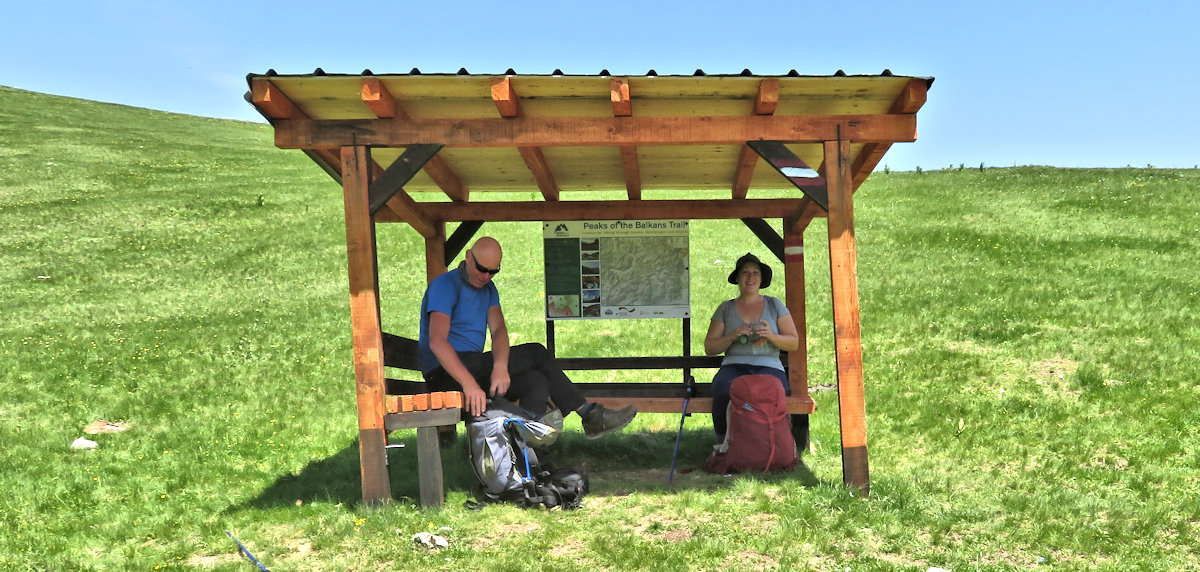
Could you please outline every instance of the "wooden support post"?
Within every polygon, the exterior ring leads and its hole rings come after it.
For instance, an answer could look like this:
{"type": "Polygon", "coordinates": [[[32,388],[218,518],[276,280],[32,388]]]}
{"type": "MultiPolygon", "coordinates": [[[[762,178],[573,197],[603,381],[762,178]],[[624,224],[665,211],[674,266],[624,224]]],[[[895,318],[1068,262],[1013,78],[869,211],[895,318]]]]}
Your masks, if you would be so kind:
{"type": "MultiPolygon", "coordinates": [[[[436,488],[437,494],[436,505],[441,506],[443,496],[440,453],[437,434],[442,432],[455,433],[454,424],[439,427],[435,430],[418,429],[418,456],[421,484],[421,503],[429,507],[433,502],[426,490],[436,488]]],[[[445,221],[436,221],[434,225],[435,234],[425,238],[425,246],[427,285],[439,276],[447,271],[449,263],[453,258],[454,250],[463,248],[471,236],[461,236],[461,244],[451,246],[448,252],[445,221]]],[[[456,229],[455,236],[459,235],[458,230],[473,227],[476,231],[482,224],[464,223],[456,229]]]]}
{"type": "Polygon", "coordinates": [[[852,196],[852,171],[849,140],[842,140],[824,142],[825,172],[828,183],[829,211],[828,222],[832,301],[835,331],[835,349],[843,464],[843,476],[845,484],[860,491],[863,496],[869,496],[869,481],[862,354],[852,196]]]}
{"type": "Polygon", "coordinates": [[[425,238],[425,246],[427,285],[435,278],[447,271],[448,264],[445,258],[445,248],[446,242],[445,223],[440,221],[434,223],[435,234],[425,238]]]}
{"type": "Polygon", "coordinates": [[[369,208],[368,192],[371,162],[368,149],[363,146],[350,146],[341,148],[351,310],[351,317],[355,370],[362,490],[364,504],[375,505],[391,499],[390,481],[386,457],[386,436],[384,426],[385,390],[375,231],[369,208]]]}
{"type": "Polygon", "coordinates": [[[799,345],[796,350],[788,352],[788,377],[793,396],[806,396],[808,392],[808,366],[806,324],[806,301],[803,238],[803,228],[792,231],[793,226],[785,221],[784,256],[785,302],[790,312],[799,337],[799,345]]]}
{"type": "Polygon", "coordinates": [[[438,438],[439,427],[419,427],[417,431],[418,449],[418,469],[420,504],[425,507],[442,507],[444,499],[443,470],[438,438]]]}

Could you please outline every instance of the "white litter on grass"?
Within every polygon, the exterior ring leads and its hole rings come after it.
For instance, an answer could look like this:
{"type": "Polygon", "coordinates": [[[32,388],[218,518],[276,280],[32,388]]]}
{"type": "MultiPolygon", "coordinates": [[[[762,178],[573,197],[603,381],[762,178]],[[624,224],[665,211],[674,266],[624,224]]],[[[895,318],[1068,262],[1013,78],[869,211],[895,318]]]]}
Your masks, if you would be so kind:
{"type": "Polygon", "coordinates": [[[449,546],[448,542],[444,537],[426,532],[420,532],[412,536],[414,543],[421,545],[427,548],[433,549],[444,548],[449,546]]]}
{"type": "Polygon", "coordinates": [[[80,450],[93,449],[98,446],[97,442],[87,439],[81,436],[71,443],[71,448],[80,450]]]}

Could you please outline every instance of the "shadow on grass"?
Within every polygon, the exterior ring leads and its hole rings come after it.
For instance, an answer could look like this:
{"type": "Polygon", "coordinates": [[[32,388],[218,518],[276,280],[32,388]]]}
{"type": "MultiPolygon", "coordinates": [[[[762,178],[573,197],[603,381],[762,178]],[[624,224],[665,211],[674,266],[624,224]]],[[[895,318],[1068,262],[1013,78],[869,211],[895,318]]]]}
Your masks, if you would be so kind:
{"type": "MultiPolygon", "coordinates": [[[[542,461],[556,467],[573,467],[589,475],[592,496],[619,496],[636,492],[665,492],[687,490],[716,490],[729,486],[730,478],[703,472],[700,468],[711,451],[712,429],[684,429],[673,479],[669,482],[676,432],[630,432],[589,441],[579,432],[567,431],[554,446],[538,453],[542,461]]],[[[296,474],[283,475],[256,497],[231,509],[251,508],[260,509],[321,502],[357,506],[361,504],[360,466],[358,442],[356,441],[334,455],[311,463],[296,474]]],[[[390,443],[405,445],[388,451],[393,500],[416,506],[419,496],[416,437],[415,430],[394,432],[390,443]]],[[[479,488],[467,458],[465,435],[461,426],[456,444],[441,449],[446,493],[460,492],[472,497],[479,488]]],[[[793,472],[736,476],[771,481],[796,480],[808,488],[822,484],[801,460],[793,472]]]]}
{"type": "MultiPolygon", "coordinates": [[[[618,496],[635,492],[665,492],[691,490],[718,490],[730,486],[731,478],[704,472],[701,468],[712,452],[714,439],[711,427],[684,428],[672,477],[671,470],[677,432],[673,431],[639,431],[624,433],[618,438],[604,438],[597,440],[587,440],[581,433],[568,433],[548,452],[551,462],[558,465],[576,467],[590,476],[592,494],[600,496],[618,496]]],[[[811,487],[822,484],[804,464],[802,459],[791,473],[741,474],[732,478],[750,478],[766,481],[797,481],[804,486],[811,487]]]]}

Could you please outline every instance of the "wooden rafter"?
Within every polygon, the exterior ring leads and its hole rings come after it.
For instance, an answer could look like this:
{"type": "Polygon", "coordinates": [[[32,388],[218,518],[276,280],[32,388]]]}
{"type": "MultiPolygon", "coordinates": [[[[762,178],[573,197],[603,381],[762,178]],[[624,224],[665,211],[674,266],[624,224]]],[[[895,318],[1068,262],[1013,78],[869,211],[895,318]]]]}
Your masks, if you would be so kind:
{"type": "Polygon", "coordinates": [[[302,111],[276,86],[268,80],[260,80],[252,81],[251,88],[251,103],[269,118],[278,119],[300,119],[309,117],[302,111]]]}
{"type": "MultiPolygon", "coordinates": [[[[732,199],[742,199],[746,197],[758,159],[758,154],[748,147],[742,146],[734,177],[734,183],[732,189],[732,199]]],[[[779,79],[769,78],[760,81],[754,107],[754,115],[765,116],[773,115],[777,107],[779,98],[779,79]]]]}
{"type": "Polygon", "coordinates": [[[340,146],[352,144],[393,147],[435,141],[450,147],[594,146],[645,145],[740,145],[756,139],[781,141],[787,143],[815,143],[837,139],[839,130],[847,140],[856,143],[885,142],[910,142],[916,139],[916,115],[896,115],[776,116],[635,117],[597,118],[522,117],[503,119],[476,118],[458,119],[412,119],[282,120],[277,122],[275,142],[278,147],[288,149],[340,146]]]}
{"type": "MultiPolygon", "coordinates": [[[[546,201],[557,201],[559,197],[559,189],[553,174],[540,147],[536,145],[518,145],[518,150],[522,158],[529,169],[546,201]]],[[[493,80],[491,88],[491,96],[501,116],[507,119],[517,119],[522,115],[518,96],[513,88],[510,76],[493,80]]]]}
{"type": "MultiPolygon", "coordinates": [[[[642,185],[636,145],[621,145],[620,151],[627,195],[630,200],[641,200],[642,185]]],[[[629,117],[633,115],[632,104],[628,78],[615,78],[610,81],[610,96],[614,117],[629,117]]]]}
{"type": "Polygon", "coordinates": [[[407,112],[397,104],[395,99],[378,78],[369,77],[361,79],[361,98],[364,104],[379,118],[391,118],[396,117],[409,118],[407,112]]]}
{"type": "MultiPolygon", "coordinates": [[[[915,115],[927,100],[928,81],[912,79],[899,94],[889,110],[888,114],[906,114],[915,115]]],[[[853,181],[853,188],[857,189],[873,171],[890,147],[891,142],[879,142],[865,145],[858,155],[852,167],[853,181]]]]}
{"type": "MultiPolygon", "coordinates": [[[[310,117],[305,113],[275,85],[267,80],[258,79],[251,82],[251,97],[250,101],[272,124],[276,120],[292,120],[297,119],[306,120],[310,117]]],[[[342,166],[340,152],[336,148],[311,148],[305,149],[309,156],[338,182],[342,181],[342,166]]]]}
{"type": "Polygon", "coordinates": [[[519,117],[522,115],[520,105],[519,98],[512,86],[511,77],[501,77],[493,80],[491,87],[491,97],[502,117],[509,118],[519,117]]]}
{"type": "MultiPolygon", "coordinates": [[[[390,118],[411,119],[410,115],[386,88],[377,77],[362,78],[361,98],[364,104],[379,118],[390,118]]],[[[445,159],[439,155],[432,158],[424,167],[424,171],[452,201],[467,201],[469,197],[469,191],[454,171],[446,164],[445,159]]]]}

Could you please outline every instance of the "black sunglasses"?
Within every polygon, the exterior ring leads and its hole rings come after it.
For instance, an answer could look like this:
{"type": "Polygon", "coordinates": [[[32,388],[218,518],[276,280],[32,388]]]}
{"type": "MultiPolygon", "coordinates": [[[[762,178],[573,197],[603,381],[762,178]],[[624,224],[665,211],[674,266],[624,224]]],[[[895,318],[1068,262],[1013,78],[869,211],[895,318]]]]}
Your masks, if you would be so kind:
{"type": "Polygon", "coordinates": [[[477,271],[481,273],[485,273],[494,276],[500,272],[500,267],[493,269],[488,268],[483,266],[479,264],[477,260],[472,253],[472,261],[477,271]]]}

